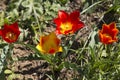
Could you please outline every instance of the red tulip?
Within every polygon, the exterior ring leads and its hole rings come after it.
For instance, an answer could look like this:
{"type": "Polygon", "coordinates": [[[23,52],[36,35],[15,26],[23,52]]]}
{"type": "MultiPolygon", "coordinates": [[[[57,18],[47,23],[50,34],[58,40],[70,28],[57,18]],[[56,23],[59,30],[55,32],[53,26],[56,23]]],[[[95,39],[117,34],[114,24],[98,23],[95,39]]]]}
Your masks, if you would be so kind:
{"type": "Polygon", "coordinates": [[[116,27],[116,26],[115,22],[111,22],[113,23],[108,24],[110,25],[104,24],[103,23],[102,30],[99,31],[99,33],[100,41],[105,44],[110,44],[117,41],[118,39],[117,40],[117,35],[119,31],[116,27]]]}
{"type": "Polygon", "coordinates": [[[79,11],[73,11],[73,12],[69,14],[64,11],[60,10],[58,13],[58,18],[55,18],[54,21],[57,26],[56,28],[56,32],[59,34],[66,34],[73,33],[80,29],[84,26],[84,24],[81,20],[80,22],[79,15],[80,15],[79,11]]]}
{"type": "Polygon", "coordinates": [[[3,29],[0,30],[0,36],[2,36],[2,37],[5,41],[9,43],[13,43],[13,42],[17,41],[18,37],[20,34],[20,33],[17,22],[14,23],[10,25],[5,24],[3,29]]]}

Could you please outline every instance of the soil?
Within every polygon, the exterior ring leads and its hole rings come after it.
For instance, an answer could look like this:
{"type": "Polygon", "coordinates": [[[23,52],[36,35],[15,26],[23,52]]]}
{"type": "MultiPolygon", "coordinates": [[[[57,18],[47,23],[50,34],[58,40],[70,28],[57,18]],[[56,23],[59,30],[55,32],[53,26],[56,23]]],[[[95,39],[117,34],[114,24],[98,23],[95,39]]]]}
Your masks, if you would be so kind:
{"type": "MultiPolygon", "coordinates": [[[[29,57],[34,54],[34,52],[26,47],[22,45],[18,44],[15,44],[14,47],[13,51],[13,55],[12,56],[14,60],[18,58],[19,59],[21,60],[16,60],[12,65],[8,65],[8,69],[13,70],[16,75],[17,75],[14,80],[50,80],[48,76],[46,75],[52,75],[52,70],[51,72],[49,64],[46,61],[41,59],[39,60],[40,59],[35,59],[31,60],[26,57],[29,57]],[[23,58],[25,59],[27,60],[23,60],[23,58]]],[[[92,30],[92,25],[97,24],[101,26],[102,25],[97,23],[100,22],[101,22],[100,18],[103,13],[102,13],[104,9],[103,8],[101,9],[96,9],[96,12],[95,12],[91,14],[88,13],[81,15],[81,20],[85,23],[85,27],[79,31],[76,37],[76,40],[73,45],[74,47],[72,48],[76,48],[82,46],[82,45],[78,45],[78,43],[80,44],[81,41],[79,39],[80,37],[82,41],[86,41],[86,39],[87,39],[89,35],[92,30]]],[[[80,74],[77,72],[73,70],[64,68],[59,72],[60,73],[56,72],[56,77],[58,77],[58,80],[72,80],[72,78],[76,76],[76,78],[80,79],[80,74]]],[[[75,8],[80,10],[82,9],[81,5],[83,5],[80,0],[73,0],[75,1],[71,1],[70,4],[71,10],[72,10],[74,6],[75,8]]],[[[6,6],[6,2],[7,1],[4,0],[0,1],[0,8],[1,10],[5,10],[6,6]]],[[[67,59],[72,61],[73,59],[73,62],[76,56],[74,53],[71,53],[69,54],[67,59]]],[[[6,75],[6,80],[7,80],[9,75],[6,75]]]]}

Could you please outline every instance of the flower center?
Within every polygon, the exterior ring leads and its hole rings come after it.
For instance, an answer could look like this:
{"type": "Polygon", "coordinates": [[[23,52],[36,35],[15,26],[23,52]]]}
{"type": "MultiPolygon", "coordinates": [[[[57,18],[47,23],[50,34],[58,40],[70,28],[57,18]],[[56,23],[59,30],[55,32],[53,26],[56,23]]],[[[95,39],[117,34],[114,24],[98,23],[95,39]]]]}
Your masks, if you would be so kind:
{"type": "Polygon", "coordinates": [[[6,34],[6,38],[8,38],[10,40],[16,40],[16,34],[12,32],[7,32],[6,34]]]}
{"type": "Polygon", "coordinates": [[[111,35],[109,34],[103,34],[107,37],[111,37],[111,35]]]}
{"type": "Polygon", "coordinates": [[[62,23],[61,26],[61,30],[62,32],[67,31],[72,29],[72,24],[69,22],[64,22],[66,23],[62,23]]]}

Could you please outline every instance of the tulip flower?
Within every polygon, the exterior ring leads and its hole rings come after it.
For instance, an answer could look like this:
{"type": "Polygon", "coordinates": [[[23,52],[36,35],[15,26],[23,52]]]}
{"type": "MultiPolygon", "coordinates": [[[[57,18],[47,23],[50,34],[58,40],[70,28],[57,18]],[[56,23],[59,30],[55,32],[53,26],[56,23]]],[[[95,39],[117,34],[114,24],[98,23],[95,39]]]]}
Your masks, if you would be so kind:
{"type": "Polygon", "coordinates": [[[80,14],[78,10],[77,12],[77,10],[72,12],[72,13],[69,14],[64,11],[60,10],[58,13],[58,18],[55,18],[54,21],[57,26],[56,28],[56,32],[59,34],[63,34],[67,35],[68,34],[73,33],[80,29],[84,26],[84,24],[81,20],[80,22],[79,16],[80,14]]]}
{"type": "Polygon", "coordinates": [[[116,27],[116,26],[115,22],[110,23],[109,25],[105,24],[104,23],[101,30],[99,30],[99,35],[100,41],[104,44],[110,44],[117,41],[117,35],[119,31],[116,27]]]}
{"type": "Polygon", "coordinates": [[[54,32],[51,32],[49,35],[43,36],[40,37],[40,42],[36,47],[38,50],[45,54],[48,53],[49,54],[53,54],[57,52],[62,52],[62,48],[60,46],[60,40],[59,40],[54,32]]]}
{"type": "Polygon", "coordinates": [[[5,24],[3,29],[0,29],[0,36],[2,36],[2,37],[6,42],[11,43],[16,42],[18,38],[19,34],[20,36],[20,31],[18,27],[18,23],[16,21],[15,23],[8,25],[9,24],[5,24]]]}

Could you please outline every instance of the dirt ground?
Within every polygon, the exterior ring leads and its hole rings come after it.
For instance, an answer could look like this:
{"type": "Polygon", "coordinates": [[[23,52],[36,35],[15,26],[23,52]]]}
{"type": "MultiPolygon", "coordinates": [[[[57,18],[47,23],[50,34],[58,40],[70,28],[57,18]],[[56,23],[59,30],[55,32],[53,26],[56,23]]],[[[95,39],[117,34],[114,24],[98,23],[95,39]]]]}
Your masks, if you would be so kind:
{"type": "MultiPolygon", "coordinates": [[[[17,44],[14,45],[13,56],[12,54],[13,59],[20,58],[18,59],[22,59],[18,61],[16,61],[11,65],[8,66],[8,68],[14,70],[14,73],[17,74],[17,78],[13,79],[16,80],[50,80],[47,75],[51,75],[52,73],[50,69],[49,65],[45,60],[41,60],[35,59],[31,60],[27,59],[28,56],[30,56],[35,53],[33,51],[29,49],[24,46],[17,44]],[[27,60],[22,60],[23,59],[21,58],[26,58],[26,59],[27,60]]],[[[105,9],[102,7],[99,8],[95,10],[97,11],[91,14],[87,13],[89,14],[84,14],[80,16],[82,21],[85,23],[85,27],[79,31],[77,36],[76,38],[82,37],[80,38],[84,40],[82,41],[85,41],[89,35],[92,29],[93,28],[91,28],[93,24],[97,24],[101,26],[102,25],[97,23],[102,21],[100,19],[100,18],[102,14],[102,13],[105,9]]],[[[71,80],[73,76],[76,76],[78,78],[81,76],[76,72],[72,70],[64,68],[64,69],[60,70],[62,71],[58,73],[56,71],[56,74],[58,78],[58,79],[63,80],[71,80]]],[[[74,6],[77,9],[81,10],[82,8],[82,4],[80,0],[73,0],[75,1],[71,1],[70,6],[72,10],[73,8],[74,6]]],[[[6,5],[7,3],[3,1],[0,1],[0,8],[1,10],[6,8],[6,5]]],[[[75,55],[71,53],[68,57],[68,59],[72,60],[74,59],[76,55],[75,55]]],[[[79,47],[79,45],[74,44],[74,48],[79,47]]],[[[75,42],[81,43],[79,41],[79,40],[75,42]]],[[[8,76],[9,75],[6,75],[6,79],[8,76]]]]}

